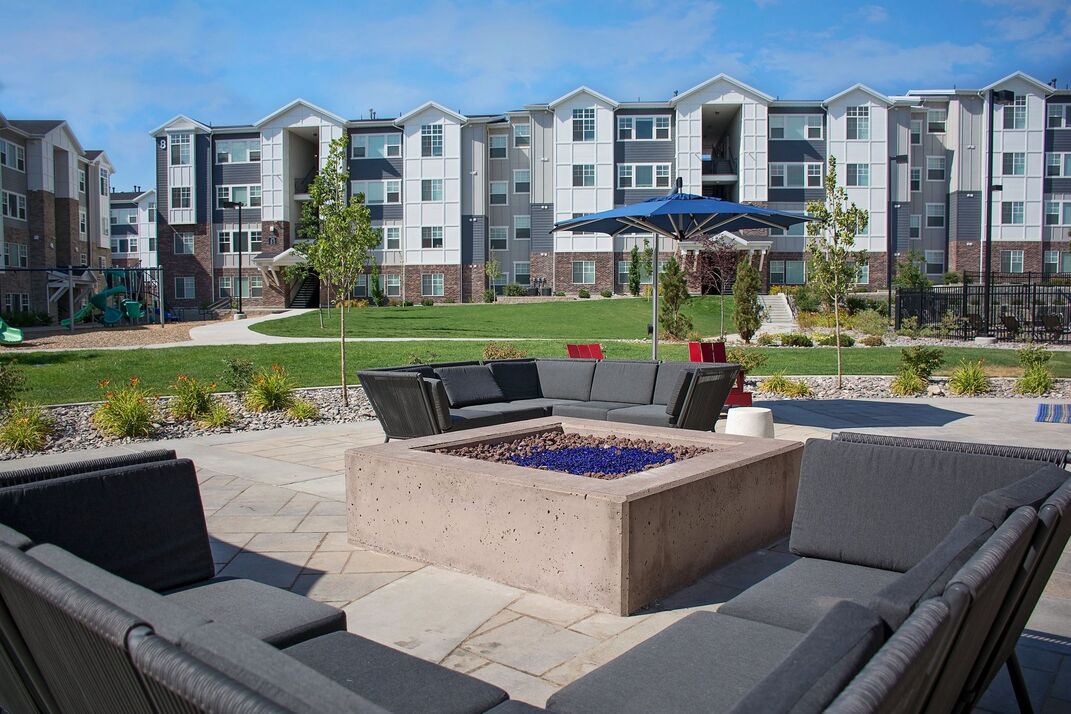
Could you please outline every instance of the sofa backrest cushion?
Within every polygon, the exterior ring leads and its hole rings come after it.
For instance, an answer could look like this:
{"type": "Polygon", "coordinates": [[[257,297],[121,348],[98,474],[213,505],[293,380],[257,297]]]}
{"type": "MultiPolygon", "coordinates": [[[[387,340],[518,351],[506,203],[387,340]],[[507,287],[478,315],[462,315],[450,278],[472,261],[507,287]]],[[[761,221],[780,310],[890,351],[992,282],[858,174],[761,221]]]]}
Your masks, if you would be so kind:
{"type": "Polygon", "coordinates": [[[488,368],[482,365],[470,365],[466,366],[444,367],[436,369],[436,374],[441,381],[450,400],[450,407],[460,407],[505,401],[506,397],[488,368]]]}
{"type": "Polygon", "coordinates": [[[995,530],[993,525],[986,520],[973,515],[967,515],[960,518],[956,525],[942,541],[918,563],[872,597],[867,605],[882,617],[890,631],[899,628],[921,601],[940,596],[948,582],[977,551],[995,530]]]}
{"type": "Polygon", "coordinates": [[[591,388],[590,399],[596,401],[612,401],[636,404],[650,404],[659,363],[647,361],[611,361],[603,360],[596,364],[591,388]]]}
{"type": "Polygon", "coordinates": [[[1008,458],[814,439],[807,441],[802,460],[796,507],[791,530],[790,549],[796,554],[903,572],[911,568],[936,547],[980,495],[1022,479],[1038,470],[1037,462],[1008,458]]]}
{"type": "Polygon", "coordinates": [[[667,414],[675,419],[681,415],[688,394],[689,388],[696,374],[695,370],[680,370],[675,383],[669,395],[665,410],[667,414]]]}
{"type": "Polygon", "coordinates": [[[0,543],[10,546],[19,550],[25,550],[33,545],[32,540],[20,532],[0,523],[0,543]]]}
{"type": "Polygon", "coordinates": [[[176,459],[174,450],[157,449],[141,452],[120,454],[91,459],[76,460],[65,463],[31,467],[0,473],[0,488],[48,479],[145,463],[176,459]]]}
{"type": "Polygon", "coordinates": [[[821,712],[845,687],[881,646],[884,639],[882,622],[877,615],[863,606],[849,601],[840,601],[826,614],[787,655],[776,668],[760,682],[731,710],[732,714],[759,712],[788,713],[821,712]]]}
{"type": "Polygon", "coordinates": [[[441,380],[434,378],[424,378],[423,381],[434,414],[440,430],[445,431],[452,429],[452,421],[450,411],[450,402],[449,397],[441,380]]]}
{"type": "Polygon", "coordinates": [[[662,362],[658,367],[652,399],[652,403],[668,405],[672,403],[673,399],[679,388],[679,376],[681,372],[692,372],[700,365],[687,362],[662,362]]]}
{"type": "Polygon", "coordinates": [[[176,459],[63,477],[0,489],[0,521],[26,535],[37,544],[52,543],[112,573],[155,591],[162,591],[213,577],[214,568],[195,469],[189,459],[176,459]]]}
{"type": "Polygon", "coordinates": [[[594,360],[571,359],[559,360],[541,360],[536,361],[542,395],[546,398],[588,401],[591,397],[591,388],[596,364],[594,360]]]}
{"type": "Polygon", "coordinates": [[[540,388],[539,373],[535,362],[530,360],[523,361],[510,361],[492,362],[487,365],[492,374],[508,401],[539,398],[543,396],[540,388]]]}
{"type": "Polygon", "coordinates": [[[1054,465],[1046,465],[1027,477],[1003,487],[986,493],[979,497],[972,508],[971,513],[987,520],[995,526],[1000,526],[1018,507],[1029,506],[1038,511],[1047,499],[1068,480],[1069,472],[1054,465]]]}

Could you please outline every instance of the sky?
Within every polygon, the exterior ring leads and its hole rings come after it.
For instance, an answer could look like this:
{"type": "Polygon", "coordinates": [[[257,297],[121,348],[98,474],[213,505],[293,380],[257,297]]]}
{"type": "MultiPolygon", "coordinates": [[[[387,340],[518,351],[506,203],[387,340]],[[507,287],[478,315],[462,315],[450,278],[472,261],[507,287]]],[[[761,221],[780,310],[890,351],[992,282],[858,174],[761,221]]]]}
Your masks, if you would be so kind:
{"type": "Polygon", "coordinates": [[[360,2],[196,1],[169,2],[0,0],[0,111],[10,118],[67,119],[85,148],[104,148],[116,166],[116,187],[153,186],[153,144],[148,132],[180,113],[210,124],[252,123],[299,96],[346,118],[397,116],[431,99],[463,113],[492,113],[554,99],[583,84],[620,101],[666,99],[723,72],[780,98],[821,100],[859,81],[889,95],[916,88],[981,87],[1018,69],[1064,89],[1071,79],[1071,1],[1057,0],[904,0],[856,3],[833,0],[723,0],[716,2],[657,0],[548,0],[544,2],[360,2]]]}

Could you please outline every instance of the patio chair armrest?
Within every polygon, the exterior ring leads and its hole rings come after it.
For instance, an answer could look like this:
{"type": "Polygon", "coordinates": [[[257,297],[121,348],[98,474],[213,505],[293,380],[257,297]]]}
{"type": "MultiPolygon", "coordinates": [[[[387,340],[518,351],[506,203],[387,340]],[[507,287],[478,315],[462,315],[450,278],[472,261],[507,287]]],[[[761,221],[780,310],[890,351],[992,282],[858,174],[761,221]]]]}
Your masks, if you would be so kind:
{"type": "Polygon", "coordinates": [[[922,449],[1023,459],[1055,464],[1060,467],[1066,467],[1069,451],[1060,449],[1029,447],[983,443],[974,443],[891,436],[885,435],[842,431],[832,434],[832,440],[922,449]]]}
{"type": "Polygon", "coordinates": [[[173,450],[153,450],[43,466],[31,467],[0,473],[0,488],[4,488],[61,477],[153,462],[173,460],[177,457],[173,450]]]}
{"type": "Polygon", "coordinates": [[[357,373],[361,383],[387,438],[404,439],[443,433],[427,390],[424,377],[417,371],[391,371],[370,370],[357,373]]]}

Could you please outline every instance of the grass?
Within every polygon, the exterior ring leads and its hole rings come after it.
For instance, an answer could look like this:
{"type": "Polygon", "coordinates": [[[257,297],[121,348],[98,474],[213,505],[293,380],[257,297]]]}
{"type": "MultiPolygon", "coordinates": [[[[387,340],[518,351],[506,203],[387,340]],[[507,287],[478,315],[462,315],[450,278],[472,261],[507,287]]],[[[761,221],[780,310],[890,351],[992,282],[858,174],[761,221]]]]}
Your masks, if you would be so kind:
{"type": "MultiPolygon", "coordinates": [[[[169,394],[178,373],[208,383],[219,380],[226,367],[226,361],[238,353],[262,369],[278,364],[286,368],[297,386],[338,385],[338,345],[308,343],[272,345],[183,347],[148,350],[45,352],[20,352],[11,356],[26,378],[22,399],[48,404],[99,400],[98,381],[108,379],[113,384],[126,384],[130,376],[139,376],[143,387],[156,394],[169,394]]],[[[404,364],[414,360],[427,362],[481,359],[485,342],[381,342],[348,344],[347,354],[352,380],[359,369],[404,364]]],[[[753,348],[767,356],[767,362],[755,370],[755,375],[767,375],[782,371],[789,375],[836,374],[836,355],[834,349],[804,348],[753,348]]],[[[945,363],[936,374],[948,374],[959,361],[984,359],[987,374],[1021,375],[1015,350],[979,348],[944,348],[945,363]]],[[[900,358],[900,348],[844,349],[844,373],[895,375],[900,358]]],[[[604,343],[604,354],[611,359],[645,359],[650,357],[650,343],[604,343]]],[[[510,343],[534,357],[565,356],[564,341],[523,341],[510,343]]],[[[1071,352],[1055,352],[1048,365],[1056,377],[1071,377],[1071,352]]],[[[660,358],[667,360],[687,360],[687,346],[678,344],[661,345],[660,358]]],[[[456,308],[431,308],[446,311],[456,308]]]]}
{"type": "MultiPolygon", "coordinates": [[[[523,304],[468,304],[430,307],[351,308],[347,315],[347,337],[420,337],[557,338],[590,341],[605,339],[643,339],[651,316],[651,303],[642,298],[618,298],[523,304]]],[[[324,330],[319,328],[319,316],[314,312],[253,325],[251,329],[265,334],[290,337],[332,337],[338,334],[338,310],[331,310],[329,314],[324,310],[324,330]]],[[[694,330],[706,336],[721,335],[720,296],[693,297],[683,311],[693,320],[694,330]]],[[[736,331],[732,321],[732,297],[725,297],[726,333],[736,331]]]]}

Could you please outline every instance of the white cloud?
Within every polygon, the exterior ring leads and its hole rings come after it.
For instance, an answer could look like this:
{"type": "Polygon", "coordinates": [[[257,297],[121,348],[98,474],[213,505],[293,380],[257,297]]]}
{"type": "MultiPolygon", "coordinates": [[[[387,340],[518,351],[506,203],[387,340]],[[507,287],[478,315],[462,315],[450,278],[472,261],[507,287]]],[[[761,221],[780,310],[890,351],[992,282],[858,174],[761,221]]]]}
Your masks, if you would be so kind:
{"type": "Polygon", "coordinates": [[[864,22],[875,24],[883,23],[888,21],[889,17],[887,10],[883,6],[871,4],[862,6],[858,9],[857,14],[864,22]]]}

